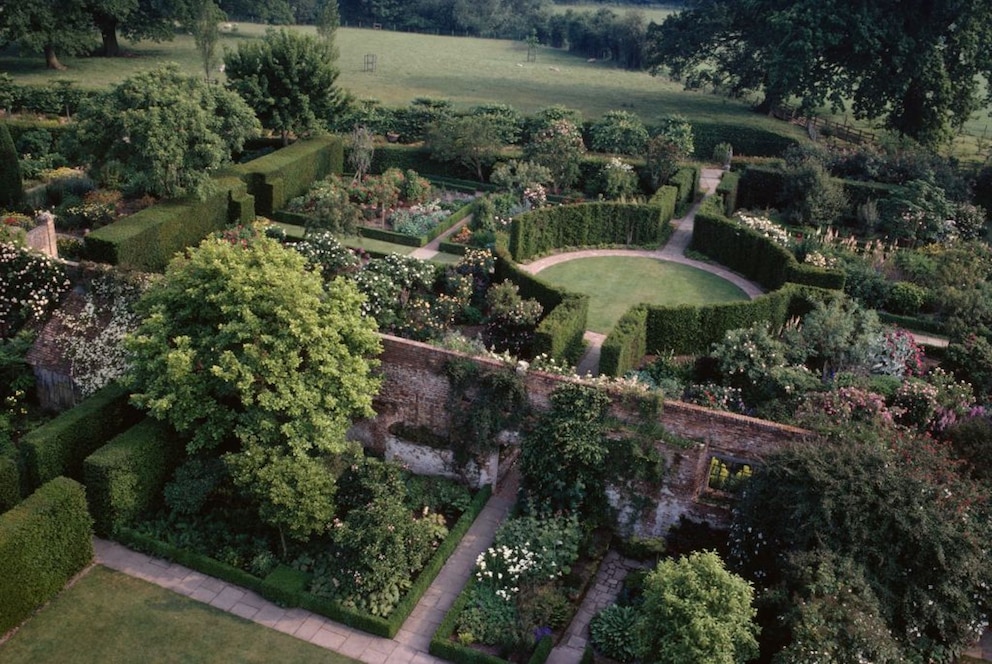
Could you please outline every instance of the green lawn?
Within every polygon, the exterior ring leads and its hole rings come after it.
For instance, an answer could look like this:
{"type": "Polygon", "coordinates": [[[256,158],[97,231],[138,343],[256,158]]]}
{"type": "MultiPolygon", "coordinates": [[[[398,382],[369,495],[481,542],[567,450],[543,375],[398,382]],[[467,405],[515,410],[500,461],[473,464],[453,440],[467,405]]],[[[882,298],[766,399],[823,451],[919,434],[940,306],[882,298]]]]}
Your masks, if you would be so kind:
{"type": "Polygon", "coordinates": [[[747,295],[733,284],[707,272],[688,266],[642,257],[591,257],[564,262],[544,269],[538,275],[541,280],[564,287],[571,291],[588,294],[591,298],[587,328],[593,332],[608,333],[619,318],[635,304],[644,303],[668,305],[689,304],[704,304],[744,300],[748,299],[747,295]]]}
{"type": "Polygon", "coordinates": [[[84,664],[171,663],[259,663],[276,662],[346,664],[356,661],[208,606],[143,581],[97,566],[34,616],[6,643],[0,647],[0,660],[6,664],[35,664],[44,662],[84,664]]]}
{"type": "MultiPolygon", "coordinates": [[[[340,84],[359,99],[376,99],[388,106],[403,106],[420,96],[448,98],[461,108],[494,101],[510,104],[526,114],[556,103],[580,109],[587,118],[594,118],[611,109],[624,108],[638,113],[649,123],[668,113],[680,113],[692,118],[745,123],[782,132],[798,132],[794,128],[750,111],[746,104],[713,94],[683,91],[681,84],[640,72],[630,72],[614,68],[611,63],[589,63],[583,58],[550,48],[540,47],[537,62],[526,62],[526,44],[514,41],[416,34],[343,27],[338,32],[340,84]],[[366,53],[378,56],[376,73],[363,71],[366,53]]],[[[69,69],[59,72],[46,71],[42,56],[19,58],[9,51],[0,52],[0,70],[12,74],[18,83],[41,84],[57,80],[71,80],[86,88],[104,88],[140,70],[149,69],[171,60],[192,74],[202,74],[202,67],[191,36],[177,36],[173,42],[132,44],[124,39],[120,41],[132,58],[60,58],[69,69]]],[[[238,23],[236,32],[222,33],[219,50],[236,48],[241,41],[261,37],[266,26],[238,23]]],[[[296,27],[303,32],[314,32],[312,27],[296,27]]]]}

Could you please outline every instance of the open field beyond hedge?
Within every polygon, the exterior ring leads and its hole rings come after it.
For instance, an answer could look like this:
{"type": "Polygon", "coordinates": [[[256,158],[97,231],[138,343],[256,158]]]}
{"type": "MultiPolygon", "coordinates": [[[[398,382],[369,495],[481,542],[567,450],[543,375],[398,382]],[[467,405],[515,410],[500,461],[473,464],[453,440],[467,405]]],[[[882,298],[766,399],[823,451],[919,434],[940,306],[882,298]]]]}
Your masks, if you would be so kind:
{"type": "Polygon", "coordinates": [[[0,646],[0,660],[7,664],[34,664],[40,662],[73,662],[77,664],[121,664],[129,662],[265,663],[274,662],[345,664],[357,661],[208,606],[137,579],[97,566],[41,610],[6,643],[0,646]]]}
{"type": "Polygon", "coordinates": [[[700,305],[749,299],[744,293],[734,285],[714,275],[692,267],[641,257],[592,257],[563,262],[542,270],[539,277],[544,281],[571,291],[590,295],[587,329],[604,334],[611,330],[616,322],[628,309],[640,303],[666,305],[693,304],[700,305]]]}

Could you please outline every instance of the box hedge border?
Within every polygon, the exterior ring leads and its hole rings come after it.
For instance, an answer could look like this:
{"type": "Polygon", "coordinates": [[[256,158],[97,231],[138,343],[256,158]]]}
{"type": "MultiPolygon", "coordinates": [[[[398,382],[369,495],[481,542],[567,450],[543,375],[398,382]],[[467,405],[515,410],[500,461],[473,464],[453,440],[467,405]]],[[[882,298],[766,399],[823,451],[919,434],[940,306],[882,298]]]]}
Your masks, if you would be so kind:
{"type": "Polygon", "coordinates": [[[20,448],[26,475],[26,487],[32,489],[60,475],[82,481],[84,460],[116,435],[136,424],[142,417],[142,413],[129,404],[129,391],[117,384],[111,384],[97,392],[74,407],[26,434],[22,440],[20,448]]]}
{"type": "Polygon", "coordinates": [[[44,484],[18,505],[0,516],[0,593],[0,635],[18,625],[36,609],[57,594],[73,576],[87,566],[93,557],[92,520],[88,511],[83,487],[75,481],[64,477],[57,477],[44,484]]]}
{"type": "Polygon", "coordinates": [[[0,514],[17,505],[21,500],[22,493],[21,484],[21,470],[18,464],[17,459],[10,455],[0,455],[0,514]]]}
{"type": "Polygon", "coordinates": [[[165,424],[149,417],[117,436],[85,459],[84,466],[84,478],[95,531],[102,536],[109,536],[131,523],[159,500],[165,484],[182,459],[185,447],[176,433],[165,424]]]}
{"type": "Polygon", "coordinates": [[[130,527],[119,527],[115,534],[116,539],[122,543],[151,554],[186,566],[208,575],[256,592],[267,599],[285,606],[303,608],[345,625],[385,638],[392,638],[400,629],[485,506],[491,494],[491,487],[487,486],[476,493],[468,507],[451,529],[388,618],[383,618],[345,607],[337,602],[299,590],[292,579],[282,579],[281,575],[271,575],[264,579],[201,554],[182,549],[140,533],[130,527]]]}

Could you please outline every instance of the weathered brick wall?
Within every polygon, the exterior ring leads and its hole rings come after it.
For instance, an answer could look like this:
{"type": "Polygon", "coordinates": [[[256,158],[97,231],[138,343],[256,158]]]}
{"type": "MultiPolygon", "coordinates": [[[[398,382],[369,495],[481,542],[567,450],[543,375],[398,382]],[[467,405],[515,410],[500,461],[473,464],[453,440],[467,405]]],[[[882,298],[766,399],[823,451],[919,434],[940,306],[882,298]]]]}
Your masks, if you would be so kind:
{"type": "MultiPolygon", "coordinates": [[[[677,448],[658,441],[658,449],[665,457],[669,472],[662,486],[642,487],[650,496],[648,507],[618,504],[621,514],[619,521],[641,535],[661,535],[682,515],[699,520],[725,524],[729,514],[726,508],[699,500],[706,483],[711,455],[717,455],[743,461],[759,462],[763,456],[788,444],[803,441],[809,433],[804,430],[730,413],[716,411],[689,404],[666,401],[658,415],[658,422],[669,432],[694,443],[685,448],[677,448]]],[[[382,450],[390,437],[389,426],[399,422],[412,427],[422,426],[441,436],[447,436],[450,424],[451,396],[444,366],[451,359],[465,356],[428,345],[383,335],[382,373],[383,386],[375,402],[376,418],[357,424],[353,431],[366,445],[382,450]]],[[[524,378],[531,407],[540,410],[548,409],[550,392],[566,378],[529,371],[524,378]]],[[[622,420],[637,422],[644,416],[618,392],[614,397],[613,415],[622,420]]],[[[498,361],[474,358],[481,368],[504,369],[498,361]]]]}

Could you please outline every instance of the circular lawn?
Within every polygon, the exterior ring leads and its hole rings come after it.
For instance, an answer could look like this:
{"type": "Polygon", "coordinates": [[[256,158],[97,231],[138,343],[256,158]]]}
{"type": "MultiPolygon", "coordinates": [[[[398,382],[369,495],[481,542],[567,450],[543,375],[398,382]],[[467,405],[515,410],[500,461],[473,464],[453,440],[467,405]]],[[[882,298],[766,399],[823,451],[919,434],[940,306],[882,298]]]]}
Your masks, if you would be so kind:
{"type": "Polygon", "coordinates": [[[694,304],[700,305],[745,300],[749,297],[737,286],[717,276],[693,267],[645,257],[605,256],[576,259],[556,264],[542,270],[537,274],[542,281],[591,296],[587,327],[590,331],[607,334],[620,317],[633,306],[640,303],[664,305],[694,304]]]}

